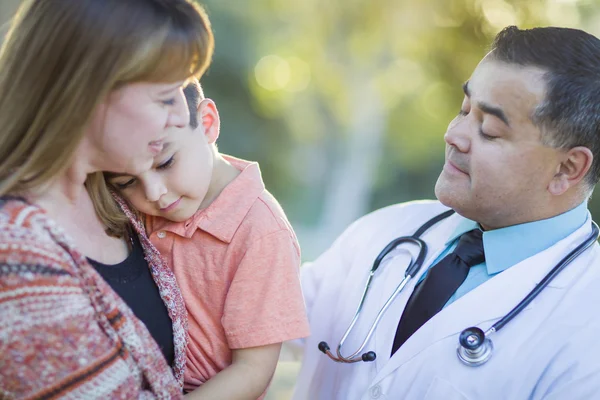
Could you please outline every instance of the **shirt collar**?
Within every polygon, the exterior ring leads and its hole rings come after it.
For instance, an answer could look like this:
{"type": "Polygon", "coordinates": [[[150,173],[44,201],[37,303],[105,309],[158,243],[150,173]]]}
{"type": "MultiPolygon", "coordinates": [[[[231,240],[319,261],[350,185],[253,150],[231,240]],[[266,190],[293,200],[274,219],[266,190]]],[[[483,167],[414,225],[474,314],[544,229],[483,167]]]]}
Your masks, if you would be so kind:
{"type": "MultiPolygon", "coordinates": [[[[520,262],[548,248],[569,235],[582,226],[588,217],[587,202],[583,203],[571,210],[551,218],[507,227],[483,232],[483,241],[488,275],[499,273],[520,262]]],[[[461,217],[462,219],[446,243],[447,247],[463,234],[474,229],[480,229],[480,225],[474,221],[461,217]]]]}
{"type": "Polygon", "coordinates": [[[181,236],[191,238],[196,230],[200,229],[210,234],[223,242],[230,243],[234,235],[252,206],[265,189],[258,163],[245,161],[231,156],[221,155],[241,172],[233,181],[229,183],[212,203],[206,208],[197,212],[185,222],[174,222],[159,218],[154,218],[151,231],[165,230],[181,236]]]}

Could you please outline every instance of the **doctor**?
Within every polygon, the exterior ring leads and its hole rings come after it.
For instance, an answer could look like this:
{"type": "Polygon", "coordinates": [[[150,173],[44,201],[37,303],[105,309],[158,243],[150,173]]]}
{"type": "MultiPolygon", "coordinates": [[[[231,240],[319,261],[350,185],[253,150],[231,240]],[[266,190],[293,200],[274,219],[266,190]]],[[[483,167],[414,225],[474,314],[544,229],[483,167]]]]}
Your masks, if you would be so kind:
{"type": "MultiPolygon", "coordinates": [[[[489,52],[464,86],[464,99],[457,116],[446,131],[446,161],[434,190],[439,201],[423,201],[391,206],[367,215],[350,226],[324,255],[302,269],[302,280],[313,334],[304,344],[304,359],[295,390],[295,400],[412,399],[600,399],[600,251],[596,242],[575,259],[503,329],[490,336],[494,346],[492,358],[478,367],[464,365],[457,357],[458,336],[464,328],[475,326],[485,331],[517,305],[564,256],[592,235],[592,222],[586,203],[600,177],[600,40],[580,30],[560,28],[538,28],[524,31],[510,26],[498,34],[489,52]],[[382,249],[396,237],[411,235],[428,220],[451,208],[457,212],[432,226],[420,236],[429,247],[422,267],[389,306],[362,352],[374,351],[377,358],[372,362],[336,363],[317,349],[320,342],[327,341],[333,354],[354,316],[373,262],[382,249]]],[[[417,247],[404,244],[387,255],[376,272],[359,319],[346,340],[341,353],[347,356],[360,347],[380,310],[401,281],[417,247]]]]}

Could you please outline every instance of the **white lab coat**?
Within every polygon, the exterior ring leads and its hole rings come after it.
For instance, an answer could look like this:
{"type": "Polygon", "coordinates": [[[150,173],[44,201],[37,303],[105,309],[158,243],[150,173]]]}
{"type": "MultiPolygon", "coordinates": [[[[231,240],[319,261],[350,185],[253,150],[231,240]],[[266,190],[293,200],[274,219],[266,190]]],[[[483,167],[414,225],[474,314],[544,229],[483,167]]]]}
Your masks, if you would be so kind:
{"type": "MultiPolygon", "coordinates": [[[[420,276],[444,248],[445,243],[462,217],[454,214],[433,227],[422,236],[429,248],[423,268],[392,304],[363,352],[373,350],[378,354],[375,362],[347,364],[335,363],[317,349],[319,341],[327,341],[333,353],[355,313],[371,266],[378,253],[394,238],[412,234],[426,221],[447,209],[441,203],[428,201],[396,205],[375,212],[357,221],[317,261],[302,268],[302,282],[311,324],[311,336],[304,343],[304,358],[295,389],[294,400],[413,399],[511,399],[600,399],[600,347],[597,339],[600,332],[600,251],[597,243],[574,261],[520,314],[500,331],[493,335],[494,353],[487,363],[479,367],[469,367],[461,364],[456,355],[459,333],[467,327],[477,326],[485,330],[516,306],[549,270],[591,233],[591,218],[578,230],[550,248],[527,259],[492,278],[445,308],[424,325],[390,358],[392,344],[398,322],[408,298],[420,276]]],[[[343,354],[348,355],[359,347],[379,310],[401,280],[410,256],[405,250],[398,250],[381,265],[374,280],[361,317],[343,348],[343,354]]]]}

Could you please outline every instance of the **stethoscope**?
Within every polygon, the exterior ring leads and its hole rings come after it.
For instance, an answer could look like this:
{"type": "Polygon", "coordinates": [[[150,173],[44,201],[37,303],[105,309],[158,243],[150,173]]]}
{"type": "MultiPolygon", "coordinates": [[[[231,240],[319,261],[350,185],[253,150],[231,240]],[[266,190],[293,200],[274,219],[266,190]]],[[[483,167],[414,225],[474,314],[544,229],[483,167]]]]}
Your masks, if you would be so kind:
{"type": "MultiPolygon", "coordinates": [[[[411,236],[405,236],[394,239],[377,256],[370,271],[363,294],[354,317],[339,343],[336,351],[337,357],[331,353],[329,346],[325,341],[319,342],[318,349],[334,361],[342,363],[371,362],[376,359],[376,353],[371,350],[360,355],[379,323],[383,315],[410,279],[416,275],[425,259],[427,252],[427,245],[420,237],[423,233],[437,223],[453,214],[455,210],[449,210],[436,216],[425,223],[411,236]],[[412,258],[402,280],[380,310],[360,347],[353,353],[347,356],[342,355],[341,349],[356,323],[361,313],[364,303],[375,273],[383,260],[392,250],[405,243],[415,244],[419,249],[416,259],[412,258]]],[[[463,330],[459,336],[459,344],[457,348],[457,355],[460,361],[468,366],[474,367],[484,364],[491,358],[493,350],[493,344],[489,336],[501,329],[517,315],[570,263],[598,240],[599,232],[598,226],[592,220],[592,233],[581,243],[558,263],[551,270],[520,303],[485,332],[477,327],[470,327],[463,330]]]]}

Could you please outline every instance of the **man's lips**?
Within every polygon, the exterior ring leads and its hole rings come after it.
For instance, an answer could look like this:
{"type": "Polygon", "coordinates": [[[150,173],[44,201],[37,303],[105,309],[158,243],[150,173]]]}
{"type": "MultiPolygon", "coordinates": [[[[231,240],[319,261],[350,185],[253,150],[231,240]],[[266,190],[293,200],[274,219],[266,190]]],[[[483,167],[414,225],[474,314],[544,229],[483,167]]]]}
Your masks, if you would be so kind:
{"type": "Polygon", "coordinates": [[[450,160],[446,160],[446,162],[444,165],[444,169],[445,169],[449,172],[457,174],[459,174],[470,175],[450,160]]]}

